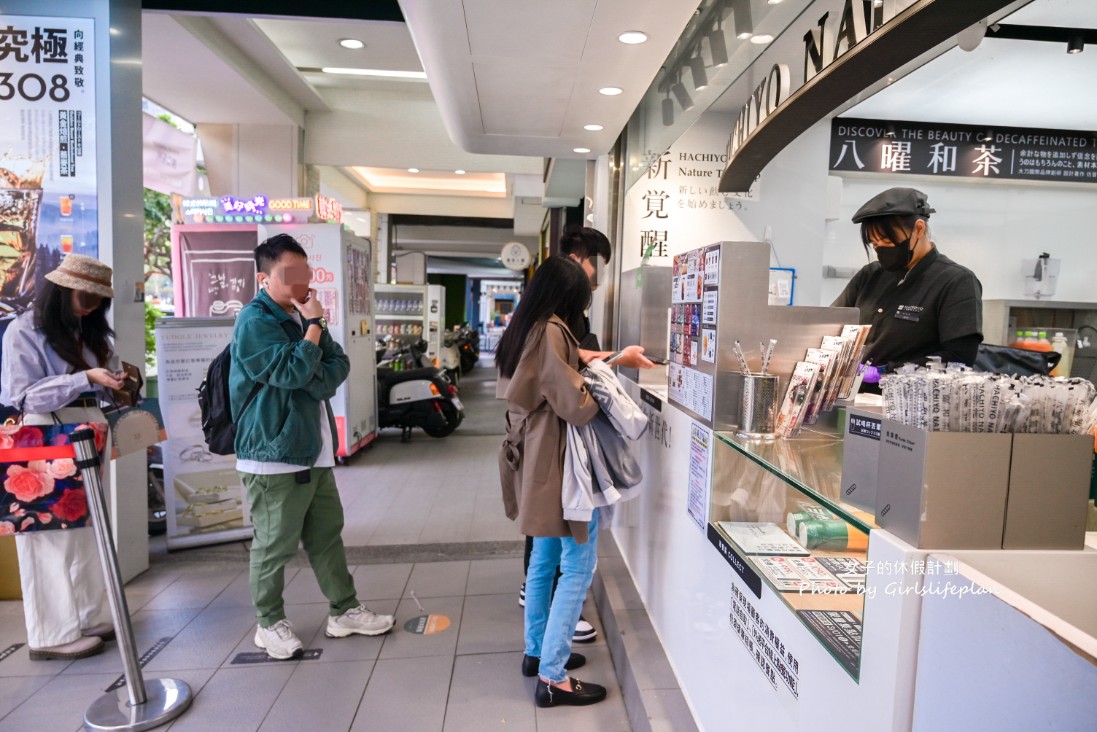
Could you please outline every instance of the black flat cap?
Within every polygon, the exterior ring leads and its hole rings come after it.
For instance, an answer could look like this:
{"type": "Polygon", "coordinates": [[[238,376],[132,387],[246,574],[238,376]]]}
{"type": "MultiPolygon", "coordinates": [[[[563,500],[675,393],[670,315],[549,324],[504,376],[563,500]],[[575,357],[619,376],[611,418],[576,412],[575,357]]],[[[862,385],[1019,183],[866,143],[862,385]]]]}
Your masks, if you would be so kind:
{"type": "Polygon", "coordinates": [[[897,215],[917,215],[928,219],[935,210],[928,205],[928,198],[926,194],[913,188],[897,187],[883,191],[861,206],[852,218],[852,223],[859,223],[865,219],[878,216],[897,215]]]}

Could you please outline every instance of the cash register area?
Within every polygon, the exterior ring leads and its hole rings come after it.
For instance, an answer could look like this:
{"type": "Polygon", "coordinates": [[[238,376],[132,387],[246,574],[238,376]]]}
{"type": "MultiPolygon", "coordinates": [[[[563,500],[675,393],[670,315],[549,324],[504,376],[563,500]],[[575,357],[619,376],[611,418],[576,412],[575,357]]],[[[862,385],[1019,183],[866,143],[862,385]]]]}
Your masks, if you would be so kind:
{"type": "MultiPolygon", "coordinates": [[[[576,647],[588,658],[583,677],[609,687],[609,699],[593,707],[537,709],[532,702],[535,679],[522,677],[523,613],[517,598],[523,579],[521,534],[502,512],[494,454],[501,439],[505,403],[494,398],[495,378],[489,355],[461,383],[469,415],[457,433],[441,441],[420,434],[404,445],[397,430],[383,431],[376,445],[335,470],[346,513],[345,543],[360,600],[377,612],[396,613],[396,627],[385,637],[326,638],[323,631],[328,606],[302,554],[286,571],[286,611],[311,656],[297,661],[269,661],[252,643],[256,623],[248,588],[247,543],[155,554],[150,568],[125,587],[145,676],[183,679],[197,693],[187,712],[164,729],[201,732],[382,730],[439,731],[517,730],[605,732],[631,730],[603,631],[594,642],[576,647]],[[420,634],[405,630],[406,622],[424,615],[446,617],[420,634]]],[[[25,632],[21,602],[0,602],[0,732],[76,732],[89,704],[121,678],[122,666],[114,641],[99,656],[73,661],[30,661],[25,644],[25,632]]],[[[589,599],[583,615],[601,632],[604,626],[589,599]]]]}

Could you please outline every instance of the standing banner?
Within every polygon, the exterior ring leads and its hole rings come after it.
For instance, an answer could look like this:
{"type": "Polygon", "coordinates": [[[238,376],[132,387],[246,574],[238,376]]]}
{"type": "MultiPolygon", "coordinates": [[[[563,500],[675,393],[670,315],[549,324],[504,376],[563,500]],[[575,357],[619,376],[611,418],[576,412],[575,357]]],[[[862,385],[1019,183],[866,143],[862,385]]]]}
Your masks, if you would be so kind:
{"type": "Polygon", "coordinates": [[[98,254],[95,140],[95,69],[94,28],[93,19],[0,15],[0,319],[13,317],[31,305],[38,280],[59,264],[64,254],[75,251],[95,258],[98,254]]]}
{"type": "Polygon", "coordinates": [[[158,321],[156,329],[159,398],[169,439],[163,443],[165,498],[167,509],[167,546],[171,549],[245,539],[252,536],[251,521],[244,488],[235,469],[235,455],[215,455],[208,450],[202,431],[197,391],[213,358],[231,342],[234,320],[225,318],[167,318],[158,321]]]}

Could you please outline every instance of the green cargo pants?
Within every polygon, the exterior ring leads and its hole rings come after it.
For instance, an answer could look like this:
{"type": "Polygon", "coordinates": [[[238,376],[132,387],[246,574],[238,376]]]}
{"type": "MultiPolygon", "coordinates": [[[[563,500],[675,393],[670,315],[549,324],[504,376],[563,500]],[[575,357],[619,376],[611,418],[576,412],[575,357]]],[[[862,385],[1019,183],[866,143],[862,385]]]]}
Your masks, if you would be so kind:
{"type": "Polygon", "coordinates": [[[299,543],[303,545],[322,592],[329,601],[331,615],[339,615],[358,605],[355,588],[347,564],[341,534],[344,524],[343,509],[331,468],[311,468],[309,483],[298,483],[296,474],[260,475],[238,472],[246,488],[253,523],[254,535],[250,555],[250,589],[260,627],[269,627],[285,618],[283,594],[285,565],[296,553],[299,543]]]}

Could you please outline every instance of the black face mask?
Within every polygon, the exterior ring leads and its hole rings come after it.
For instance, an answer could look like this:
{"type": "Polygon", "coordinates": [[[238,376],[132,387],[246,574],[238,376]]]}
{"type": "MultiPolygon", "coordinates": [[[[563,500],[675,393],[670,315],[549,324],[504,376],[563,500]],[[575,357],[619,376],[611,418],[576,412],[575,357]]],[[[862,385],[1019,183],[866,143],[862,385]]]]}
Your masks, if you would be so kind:
{"type": "Polygon", "coordinates": [[[909,245],[911,238],[910,234],[904,241],[896,243],[893,247],[880,247],[875,249],[875,254],[883,269],[890,272],[898,272],[906,269],[912,259],[913,253],[909,245]]]}

